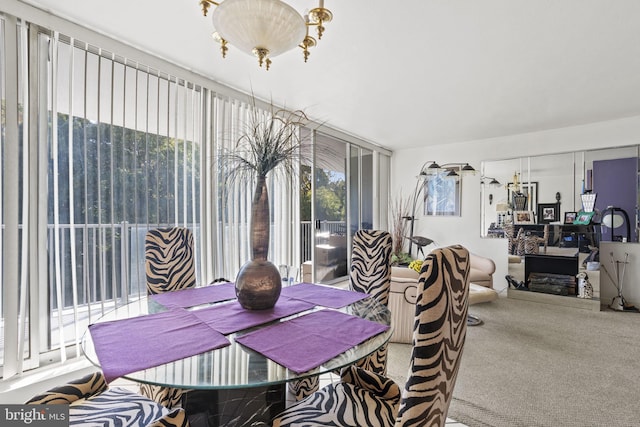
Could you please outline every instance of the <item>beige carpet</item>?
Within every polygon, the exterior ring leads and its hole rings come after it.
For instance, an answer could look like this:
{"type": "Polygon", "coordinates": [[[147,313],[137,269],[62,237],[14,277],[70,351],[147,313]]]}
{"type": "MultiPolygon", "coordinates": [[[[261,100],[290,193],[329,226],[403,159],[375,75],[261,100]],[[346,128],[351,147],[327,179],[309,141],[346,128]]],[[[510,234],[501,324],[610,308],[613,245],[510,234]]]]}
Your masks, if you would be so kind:
{"type": "MultiPolygon", "coordinates": [[[[480,426],[546,426],[550,427],[567,426],[640,426],[640,314],[609,311],[595,312],[509,299],[502,295],[496,302],[472,306],[470,311],[484,319],[484,325],[469,328],[460,371],[454,392],[454,397],[448,416],[471,427],[480,426]]],[[[404,383],[410,354],[410,345],[391,344],[389,355],[389,375],[400,383],[404,383]]]]}

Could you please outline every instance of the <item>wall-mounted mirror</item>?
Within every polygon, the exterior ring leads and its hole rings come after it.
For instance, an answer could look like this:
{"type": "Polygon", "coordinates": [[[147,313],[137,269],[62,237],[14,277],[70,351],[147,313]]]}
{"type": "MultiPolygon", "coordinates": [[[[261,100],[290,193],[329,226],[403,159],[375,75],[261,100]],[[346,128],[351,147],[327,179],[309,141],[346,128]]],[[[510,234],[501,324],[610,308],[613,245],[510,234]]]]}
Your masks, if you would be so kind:
{"type": "Polygon", "coordinates": [[[570,245],[577,247],[598,244],[600,240],[638,241],[638,180],[638,146],[623,147],[486,161],[481,164],[481,232],[483,237],[505,238],[505,223],[543,236],[546,224],[548,244],[556,246],[570,245]],[[582,197],[585,193],[595,197],[594,212],[586,221],[580,214],[584,210],[582,197]],[[570,227],[576,220],[579,225],[580,220],[590,227],[570,227]],[[589,236],[580,236],[579,232],[589,232],[589,236]],[[602,219],[607,215],[616,220],[602,219]],[[613,227],[606,226],[608,220],[613,227]],[[611,206],[617,209],[611,211],[611,206]]]}

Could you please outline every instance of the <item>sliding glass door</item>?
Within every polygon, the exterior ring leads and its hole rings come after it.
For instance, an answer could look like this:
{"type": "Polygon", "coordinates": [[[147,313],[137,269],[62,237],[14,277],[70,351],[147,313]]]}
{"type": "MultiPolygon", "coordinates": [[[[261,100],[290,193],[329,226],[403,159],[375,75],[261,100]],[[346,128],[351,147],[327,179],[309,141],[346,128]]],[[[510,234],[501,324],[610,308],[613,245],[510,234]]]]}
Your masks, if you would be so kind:
{"type": "Polygon", "coordinates": [[[341,141],[318,132],[315,139],[315,148],[316,158],[314,172],[314,190],[313,194],[315,238],[314,259],[315,281],[323,283],[330,283],[345,277],[347,273],[347,249],[348,245],[346,168],[347,158],[347,144],[341,141]]]}
{"type": "Polygon", "coordinates": [[[344,141],[330,135],[304,130],[309,138],[314,138],[314,158],[312,164],[302,164],[301,169],[301,195],[300,199],[301,219],[301,253],[303,280],[329,284],[341,282],[347,279],[349,268],[351,240],[358,229],[386,228],[386,204],[378,206],[375,202],[375,195],[384,192],[385,201],[387,184],[376,173],[376,165],[385,166],[385,176],[387,176],[389,158],[373,151],[344,141]]]}

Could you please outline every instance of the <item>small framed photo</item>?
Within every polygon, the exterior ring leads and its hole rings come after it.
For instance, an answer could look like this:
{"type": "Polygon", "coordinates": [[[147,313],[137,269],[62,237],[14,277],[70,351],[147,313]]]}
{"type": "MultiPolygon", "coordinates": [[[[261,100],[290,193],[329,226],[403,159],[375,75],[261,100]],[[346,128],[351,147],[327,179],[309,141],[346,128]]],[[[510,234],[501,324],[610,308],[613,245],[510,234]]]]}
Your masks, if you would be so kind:
{"type": "Polygon", "coordinates": [[[595,212],[587,212],[581,211],[577,213],[576,217],[573,222],[574,225],[589,225],[593,216],[595,212]]]}
{"type": "Polygon", "coordinates": [[[577,212],[565,212],[564,215],[564,224],[573,224],[577,216],[577,212]]]}
{"type": "Polygon", "coordinates": [[[532,211],[514,211],[513,216],[513,223],[517,225],[522,224],[533,224],[535,223],[534,218],[534,212],[532,211]]]}
{"type": "Polygon", "coordinates": [[[559,221],[559,204],[555,203],[539,203],[537,206],[538,220],[537,222],[541,224],[547,224],[553,222],[559,221]]]}

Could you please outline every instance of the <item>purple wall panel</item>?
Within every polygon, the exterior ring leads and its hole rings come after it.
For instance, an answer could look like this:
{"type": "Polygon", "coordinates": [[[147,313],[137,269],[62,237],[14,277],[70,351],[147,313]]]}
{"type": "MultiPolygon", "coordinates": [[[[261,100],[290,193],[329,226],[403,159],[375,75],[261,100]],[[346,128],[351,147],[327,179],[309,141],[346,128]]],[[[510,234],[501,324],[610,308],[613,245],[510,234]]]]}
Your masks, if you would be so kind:
{"type": "MultiPolygon", "coordinates": [[[[630,220],[631,236],[631,241],[638,241],[635,231],[635,223],[637,199],[638,195],[637,189],[638,175],[638,159],[634,157],[621,159],[593,161],[593,192],[597,194],[596,201],[596,209],[602,211],[609,206],[619,207],[625,210],[629,216],[630,220]]],[[[607,241],[611,240],[610,230],[603,227],[602,232],[602,239],[607,241]]],[[[616,235],[623,235],[627,232],[622,228],[616,231],[616,235]]]]}

